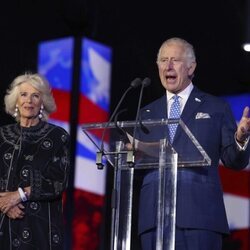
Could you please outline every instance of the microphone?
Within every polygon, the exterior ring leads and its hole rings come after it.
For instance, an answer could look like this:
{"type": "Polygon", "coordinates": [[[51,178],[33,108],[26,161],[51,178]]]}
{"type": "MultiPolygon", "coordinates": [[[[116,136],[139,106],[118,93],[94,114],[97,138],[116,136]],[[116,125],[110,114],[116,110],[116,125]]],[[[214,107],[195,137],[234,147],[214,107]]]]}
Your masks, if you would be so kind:
{"type": "Polygon", "coordinates": [[[150,78],[146,77],[142,82],[140,94],[137,107],[137,111],[136,115],[135,124],[133,131],[133,137],[132,146],[132,150],[128,152],[127,158],[127,162],[133,165],[134,164],[134,160],[135,142],[135,135],[136,131],[139,121],[139,114],[140,112],[142,99],[143,93],[144,88],[149,86],[151,83],[151,82],[150,78]]]}
{"type": "Polygon", "coordinates": [[[151,83],[151,79],[147,77],[142,81],[143,88],[144,87],[148,87],[151,83]]]}
{"type": "Polygon", "coordinates": [[[140,78],[135,78],[130,84],[130,85],[126,90],[120,99],[120,100],[116,106],[112,114],[109,119],[104,128],[103,131],[101,139],[101,143],[100,150],[101,151],[97,152],[96,159],[96,164],[98,168],[99,169],[103,169],[104,166],[102,162],[102,157],[104,153],[104,139],[107,129],[117,112],[119,108],[127,94],[130,90],[135,89],[143,84],[140,78]]]}

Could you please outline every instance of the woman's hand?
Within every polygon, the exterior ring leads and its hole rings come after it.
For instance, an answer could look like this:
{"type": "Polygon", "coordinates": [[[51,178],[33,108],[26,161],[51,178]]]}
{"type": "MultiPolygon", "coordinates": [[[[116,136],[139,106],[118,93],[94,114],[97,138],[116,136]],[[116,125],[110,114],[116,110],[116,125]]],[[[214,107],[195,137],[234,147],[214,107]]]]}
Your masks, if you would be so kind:
{"type": "Polygon", "coordinates": [[[13,206],[15,207],[10,208],[6,214],[9,218],[14,219],[21,219],[23,218],[25,214],[23,210],[25,208],[22,203],[18,203],[20,204],[13,206]]]}
{"type": "Polygon", "coordinates": [[[21,198],[18,191],[14,191],[12,192],[1,192],[0,195],[0,211],[3,213],[7,213],[11,208],[15,206],[21,202],[21,198]]]}

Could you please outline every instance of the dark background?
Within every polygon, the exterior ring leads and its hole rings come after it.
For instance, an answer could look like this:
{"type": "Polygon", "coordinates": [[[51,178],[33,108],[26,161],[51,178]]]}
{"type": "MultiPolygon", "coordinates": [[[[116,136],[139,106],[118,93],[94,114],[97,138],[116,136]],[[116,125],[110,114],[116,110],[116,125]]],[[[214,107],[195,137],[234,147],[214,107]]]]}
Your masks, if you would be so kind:
{"type": "MultiPolygon", "coordinates": [[[[108,45],[113,48],[113,58],[111,96],[111,112],[119,101],[121,96],[132,80],[137,77],[150,77],[153,83],[144,91],[143,105],[163,94],[164,90],[161,86],[155,61],[158,50],[163,41],[174,36],[182,37],[194,45],[198,64],[193,81],[196,86],[203,90],[215,95],[239,94],[249,92],[250,88],[250,53],[244,52],[241,46],[246,41],[248,28],[247,19],[247,0],[185,0],[181,1],[177,0],[172,1],[168,0],[143,1],[135,0],[10,0],[0,2],[0,122],[0,126],[14,121],[4,111],[3,99],[7,87],[16,76],[27,71],[36,71],[37,61],[37,50],[39,42],[69,36],[80,37],[84,36],[108,45]]],[[[138,90],[132,92],[130,97],[125,99],[123,106],[127,107],[128,111],[124,115],[123,119],[134,119],[138,100],[138,90]]],[[[108,183],[112,183],[111,177],[108,183]]]]}
{"type": "MultiPolygon", "coordinates": [[[[247,39],[247,0],[177,1],[152,1],[86,0],[12,0],[10,1],[2,1],[0,5],[0,30],[1,34],[0,43],[0,100],[2,100],[8,85],[16,76],[27,71],[36,71],[37,59],[37,46],[39,42],[61,37],[74,36],[84,36],[108,45],[113,48],[112,88],[111,99],[111,111],[131,81],[136,77],[149,77],[153,80],[151,86],[144,91],[143,104],[147,103],[161,95],[164,91],[159,81],[155,60],[159,47],[164,40],[173,36],[178,36],[188,40],[195,47],[198,65],[195,76],[193,81],[198,87],[215,95],[223,95],[249,92],[250,82],[249,66],[250,62],[250,54],[243,51],[242,44],[247,39]]],[[[132,93],[130,98],[125,101],[124,105],[128,107],[127,118],[133,118],[138,97],[138,93],[132,93]]],[[[13,121],[3,112],[3,100],[0,104],[1,125],[13,121]]]]}

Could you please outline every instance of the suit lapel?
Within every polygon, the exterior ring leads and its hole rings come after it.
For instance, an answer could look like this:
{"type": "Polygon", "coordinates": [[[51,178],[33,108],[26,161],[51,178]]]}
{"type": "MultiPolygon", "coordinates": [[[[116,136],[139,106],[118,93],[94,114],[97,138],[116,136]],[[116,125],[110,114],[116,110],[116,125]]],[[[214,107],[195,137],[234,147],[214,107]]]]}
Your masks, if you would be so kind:
{"type": "MultiPolygon", "coordinates": [[[[194,113],[197,111],[198,107],[204,103],[204,92],[200,91],[198,88],[194,87],[187,101],[183,111],[181,115],[181,118],[184,123],[187,124],[188,120],[194,117],[194,113]]],[[[182,132],[182,130],[179,125],[176,132],[175,140],[176,139],[180,136],[180,135],[182,132]]]]}
{"type": "Polygon", "coordinates": [[[185,124],[189,119],[193,117],[192,115],[194,114],[199,106],[203,104],[204,100],[204,92],[203,92],[199,90],[195,87],[194,87],[188,99],[183,111],[181,115],[181,118],[185,124]]]}
{"type": "Polygon", "coordinates": [[[163,95],[159,100],[159,102],[157,102],[156,110],[157,118],[163,119],[167,119],[168,115],[167,117],[167,99],[166,95],[163,95]]]}

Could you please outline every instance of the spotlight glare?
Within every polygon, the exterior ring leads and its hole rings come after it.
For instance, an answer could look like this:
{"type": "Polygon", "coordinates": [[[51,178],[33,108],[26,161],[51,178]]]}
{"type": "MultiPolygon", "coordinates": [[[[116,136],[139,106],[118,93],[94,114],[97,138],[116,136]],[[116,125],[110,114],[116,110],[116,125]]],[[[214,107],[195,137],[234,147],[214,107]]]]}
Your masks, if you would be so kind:
{"type": "Polygon", "coordinates": [[[243,48],[246,52],[250,52],[250,43],[245,43],[244,45],[243,43],[243,48]]]}

